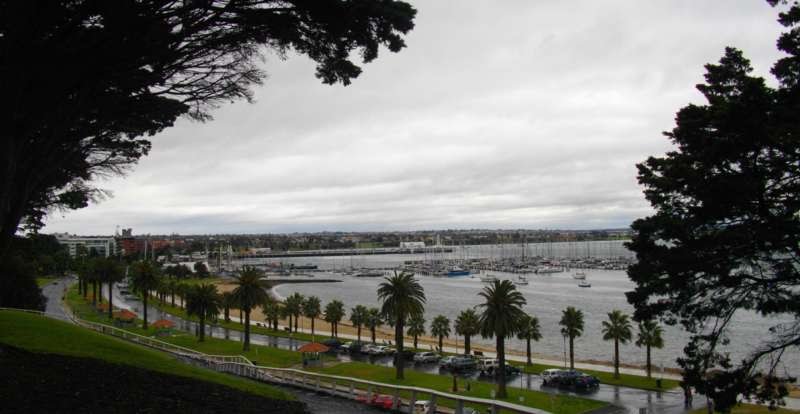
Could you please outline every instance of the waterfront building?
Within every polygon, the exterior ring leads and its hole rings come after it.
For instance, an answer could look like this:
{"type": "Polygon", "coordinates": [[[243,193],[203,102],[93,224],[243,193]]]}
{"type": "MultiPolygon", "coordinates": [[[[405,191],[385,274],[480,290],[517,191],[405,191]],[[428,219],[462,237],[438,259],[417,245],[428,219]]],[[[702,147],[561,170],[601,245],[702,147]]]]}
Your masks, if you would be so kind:
{"type": "Polygon", "coordinates": [[[71,257],[75,257],[78,251],[78,246],[82,246],[87,252],[94,251],[101,256],[106,257],[116,254],[117,247],[115,238],[110,236],[81,236],[71,235],[67,233],[56,233],[55,236],[59,243],[66,247],[71,257]]]}

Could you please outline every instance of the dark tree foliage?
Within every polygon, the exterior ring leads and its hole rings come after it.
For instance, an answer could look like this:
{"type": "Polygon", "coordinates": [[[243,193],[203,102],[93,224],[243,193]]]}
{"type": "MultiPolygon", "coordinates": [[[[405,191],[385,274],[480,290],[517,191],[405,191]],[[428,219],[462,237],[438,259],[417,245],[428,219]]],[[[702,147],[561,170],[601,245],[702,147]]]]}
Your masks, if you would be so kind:
{"type": "Polygon", "coordinates": [[[219,0],[190,1],[158,0],[0,0],[0,94],[6,104],[0,116],[0,255],[6,252],[10,239],[22,223],[37,229],[48,210],[84,208],[91,199],[104,195],[90,183],[97,176],[121,173],[151,149],[147,138],[172,125],[180,115],[199,120],[209,119],[209,109],[227,101],[252,98],[250,86],[261,83],[265,75],[257,65],[265,50],[275,51],[280,57],[293,50],[317,62],[316,76],[328,84],[348,84],[362,72],[349,56],[356,50],[364,63],[377,59],[380,45],[395,53],[405,46],[402,36],[413,28],[414,9],[408,3],[392,0],[219,0]]]}
{"type": "MultiPolygon", "coordinates": [[[[665,133],[678,148],[659,158],[652,157],[638,165],[640,183],[656,214],[633,223],[634,235],[629,245],[639,260],[627,272],[637,287],[626,295],[635,308],[637,321],[658,317],[671,324],[680,323],[692,336],[679,363],[684,370],[684,381],[712,399],[718,411],[729,411],[739,394],[777,405],[786,394],[785,382],[791,374],[779,363],[784,352],[800,344],[800,197],[800,21],[800,5],[793,1],[778,21],[790,30],[778,39],[778,48],[787,54],[774,65],[772,71],[779,83],[775,89],[767,86],[763,78],[751,76],[752,67],[739,50],[728,48],[719,63],[706,65],[705,83],[697,86],[708,102],[704,105],[688,105],[677,112],[675,129],[665,133]],[[736,313],[750,310],[764,316],[778,316],[787,321],[764,329],[762,343],[754,344],[750,354],[741,361],[731,361],[723,348],[730,340],[729,324],[736,313]]],[[[783,2],[771,0],[773,6],[783,2]]]]}
{"type": "Polygon", "coordinates": [[[35,270],[33,266],[16,255],[10,255],[4,258],[0,258],[0,273],[4,276],[0,278],[0,307],[4,307],[28,309],[44,311],[47,301],[40,289],[37,285],[35,277],[35,270]]]}

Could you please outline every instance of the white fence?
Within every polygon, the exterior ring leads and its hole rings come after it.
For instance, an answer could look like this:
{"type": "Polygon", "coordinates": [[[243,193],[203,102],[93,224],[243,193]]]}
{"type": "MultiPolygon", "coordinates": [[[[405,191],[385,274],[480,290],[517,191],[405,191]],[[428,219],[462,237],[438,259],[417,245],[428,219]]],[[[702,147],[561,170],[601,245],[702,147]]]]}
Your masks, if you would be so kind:
{"type": "MultiPolygon", "coordinates": [[[[71,321],[80,326],[169,353],[189,362],[215,370],[260,381],[296,387],[340,397],[369,402],[383,390],[391,396],[392,409],[415,414],[415,407],[419,397],[428,396],[428,413],[464,413],[468,404],[488,406],[492,413],[505,412],[533,414],[548,414],[547,411],[497,400],[471,397],[417,387],[388,384],[349,377],[330,375],[289,368],[276,368],[256,365],[244,356],[209,355],[153,338],[140,335],[112,326],[84,320],[77,317],[66,309],[71,321]],[[454,409],[437,406],[437,401],[448,400],[453,401],[454,409]]],[[[6,308],[0,310],[20,311],[38,314],[63,320],[64,316],[36,311],[6,308]]]]}

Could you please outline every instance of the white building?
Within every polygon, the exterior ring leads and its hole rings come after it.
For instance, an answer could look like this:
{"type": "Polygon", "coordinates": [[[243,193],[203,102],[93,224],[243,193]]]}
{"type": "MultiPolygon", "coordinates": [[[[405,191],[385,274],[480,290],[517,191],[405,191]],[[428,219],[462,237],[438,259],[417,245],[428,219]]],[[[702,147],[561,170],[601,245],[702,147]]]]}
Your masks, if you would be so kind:
{"type": "Polygon", "coordinates": [[[425,242],[421,241],[415,241],[413,242],[401,242],[400,244],[400,248],[411,248],[409,249],[418,248],[424,248],[425,246],[425,242]]]}
{"type": "Polygon", "coordinates": [[[85,248],[86,252],[95,251],[101,256],[107,257],[116,253],[116,241],[114,237],[90,236],[81,236],[71,235],[67,233],[56,233],[54,235],[60,244],[66,246],[71,257],[75,257],[78,250],[78,246],[81,245],[85,248]]]}

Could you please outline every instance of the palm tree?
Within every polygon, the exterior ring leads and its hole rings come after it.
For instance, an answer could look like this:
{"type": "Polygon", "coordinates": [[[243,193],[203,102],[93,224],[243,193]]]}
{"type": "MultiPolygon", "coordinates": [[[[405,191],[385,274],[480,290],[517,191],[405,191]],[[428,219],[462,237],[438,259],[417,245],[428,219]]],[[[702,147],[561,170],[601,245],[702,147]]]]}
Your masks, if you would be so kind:
{"type": "Polygon", "coordinates": [[[416,281],[411,273],[402,272],[399,274],[395,273],[393,277],[387,277],[379,286],[377,292],[378,297],[382,302],[381,312],[388,320],[394,324],[397,349],[395,360],[397,379],[404,379],[403,343],[404,337],[404,324],[407,319],[422,315],[424,311],[424,305],[426,301],[424,290],[420,284],[416,281]]]}
{"type": "Polygon", "coordinates": [[[107,283],[108,287],[109,300],[108,305],[108,318],[113,319],[113,293],[112,291],[113,283],[122,280],[124,273],[119,263],[111,258],[98,257],[94,261],[93,269],[96,280],[101,283],[107,283]]]}
{"type": "Polygon", "coordinates": [[[250,314],[252,309],[263,303],[268,295],[261,280],[262,273],[254,267],[244,267],[240,272],[239,276],[234,276],[234,284],[236,287],[232,292],[233,299],[239,309],[244,312],[244,339],[243,350],[248,351],[250,347],[250,314]]]}
{"type": "Polygon", "coordinates": [[[371,334],[371,342],[374,344],[376,341],[376,329],[383,324],[383,319],[380,310],[377,308],[372,307],[367,310],[364,323],[368,329],[369,327],[371,334]]]}
{"type": "Polygon", "coordinates": [[[663,334],[663,329],[654,320],[646,320],[638,324],[639,333],[635,343],[637,347],[646,346],[646,369],[648,378],[651,378],[651,347],[654,348],[661,349],[664,345],[662,334],[663,334]]]}
{"type": "Polygon", "coordinates": [[[407,333],[413,337],[413,345],[415,349],[418,348],[418,336],[426,334],[425,325],[426,321],[422,315],[416,315],[418,316],[411,317],[408,322],[408,326],[407,333]]]}
{"type": "Polygon", "coordinates": [[[206,319],[212,319],[216,318],[219,312],[220,297],[215,286],[211,284],[204,283],[193,287],[187,293],[186,311],[189,316],[197,316],[199,320],[199,326],[198,333],[200,342],[204,341],[205,335],[205,325],[206,319]]]}
{"type": "Polygon", "coordinates": [[[367,314],[368,310],[364,305],[358,305],[351,309],[351,313],[350,320],[353,326],[357,328],[357,334],[358,342],[361,342],[361,331],[362,327],[366,321],[367,314]]]}
{"type": "Polygon", "coordinates": [[[278,331],[278,322],[282,313],[280,303],[269,295],[267,297],[262,305],[262,309],[265,317],[265,320],[272,329],[278,331]]]}
{"type": "Polygon", "coordinates": [[[507,398],[505,379],[505,338],[515,334],[520,330],[519,322],[524,314],[522,308],[526,303],[524,296],[519,292],[510,280],[498,280],[483,289],[479,294],[485,301],[479,305],[483,310],[479,318],[482,337],[487,338],[496,337],[496,347],[499,365],[496,371],[496,380],[498,385],[497,398],[507,398]]]}
{"type": "Polygon", "coordinates": [[[619,310],[614,310],[607,314],[609,320],[602,323],[603,340],[614,340],[614,378],[619,378],[619,343],[626,344],[632,337],[632,327],[628,315],[624,314],[619,310]]]}
{"type": "Polygon", "coordinates": [[[341,301],[337,300],[333,300],[326,305],[325,310],[324,316],[324,320],[330,324],[331,328],[331,336],[338,338],[338,325],[345,315],[344,305],[341,301]]]}
{"type": "Polygon", "coordinates": [[[525,315],[520,322],[520,330],[517,336],[519,340],[526,340],[526,348],[527,364],[528,366],[532,365],[531,356],[531,340],[538,341],[542,338],[538,318],[534,316],[525,315]]]}
{"type": "Polygon", "coordinates": [[[224,292],[220,294],[221,298],[220,303],[223,310],[224,322],[230,322],[230,310],[233,305],[234,307],[233,295],[229,292],[224,292]]]}
{"type": "Polygon", "coordinates": [[[147,314],[149,292],[157,288],[160,283],[160,273],[158,268],[148,261],[140,261],[132,264],[132,274],[131,285],[133,290],[142,296],[143,306],[143,329],[147,330],[147,323],[148,319],[147,314]]]}
{"type": "Polygon", "coordinates": [[[304,301],[304,297],[300,294],[296,292],[286,298],[285,303],[285,310],[288,317],[289,315],[289,327],[291,332],[292,324],[292,317],[294,320],[294,331],[297,332],[298,330],[298,320],[300,315],[302,311],[302,305],[304,301]]]}
{"type": "Polygon", "coordinates": [[[167,287],[169,292],[171,296],[171,305],[174,309],[175,305],[175,298],[178,288],[179,282],[175,279],[170,279],[167,284],[167,287]]]}
{"type": "Polygon", "coordinates": [[[562,336],[569,338],[570,369],[574,369],[574,338],[581,336],[584,328],[583,312],[571,306],[562,312],[562,317],[559,323],[562,326],[561,330],[562,336]]]}
{"type": "Polygon", "coordinates": [[[309,296],[304,302],[302,307],[303,309],[303,315],[311,320],[311,326],[312,342],[315,334],[315,319],[319,317],[321,313],[321,302],[319,298],[315,296],[309,296]]]}
{"type": "Polygon", "coordinates": [[[474,309],[470,308],[461,312],[456,319],[454,325],[456,334],[464,336],[464,345],[465,349],[464,354],[469,355],[471,350],[470,339],[471,337],[480,333],[480,327],[479,318],[474,309]]]}
{"type": "Polygon", "coordinates": [[[431,322],[430,330],[432,335],[438,338],[438,346],[439,352],[443,352],[443,338],[448,337],[451,332],[450,327],[450,322],[448,318],[443,315],[437,315],[431,322]]]}

